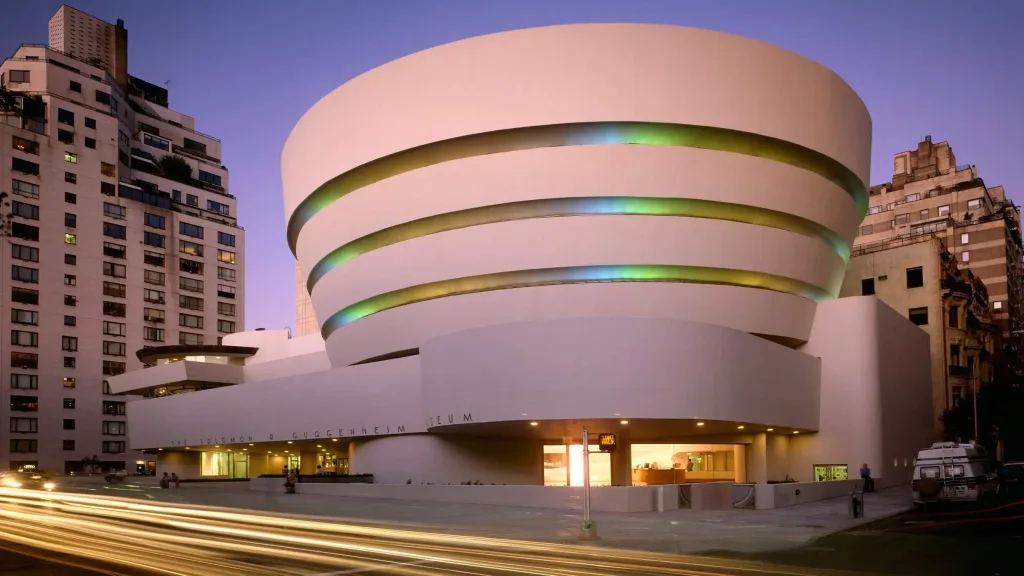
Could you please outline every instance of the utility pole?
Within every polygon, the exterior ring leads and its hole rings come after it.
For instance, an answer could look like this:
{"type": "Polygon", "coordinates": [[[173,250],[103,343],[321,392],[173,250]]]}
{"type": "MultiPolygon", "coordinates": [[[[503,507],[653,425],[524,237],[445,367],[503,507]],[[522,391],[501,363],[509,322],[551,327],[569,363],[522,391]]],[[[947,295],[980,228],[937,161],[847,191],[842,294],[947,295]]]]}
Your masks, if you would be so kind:
{"type": "Polygon", "coordinates": [[[584,518],[580,525],[579,536],[580,540],[590,540],[597,539],[596,523],[592,519],[591,514],[589,448],[588,430],[584,425],[582,433],[583,451],[584,499],[584,518]]]}

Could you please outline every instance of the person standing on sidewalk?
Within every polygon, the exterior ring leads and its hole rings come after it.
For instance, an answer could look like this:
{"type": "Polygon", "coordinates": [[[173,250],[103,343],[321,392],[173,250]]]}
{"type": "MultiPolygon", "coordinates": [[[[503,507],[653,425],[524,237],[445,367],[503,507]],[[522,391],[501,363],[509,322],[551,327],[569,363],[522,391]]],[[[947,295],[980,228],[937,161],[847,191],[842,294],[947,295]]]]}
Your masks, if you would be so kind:
{"type": "Polygon", "coordinates": [[[874,481],[871,475],[871,470],[867,463],[865,462],[860,470],[860,474],[863,481],[863,492],[874,492],[874,481]]]}

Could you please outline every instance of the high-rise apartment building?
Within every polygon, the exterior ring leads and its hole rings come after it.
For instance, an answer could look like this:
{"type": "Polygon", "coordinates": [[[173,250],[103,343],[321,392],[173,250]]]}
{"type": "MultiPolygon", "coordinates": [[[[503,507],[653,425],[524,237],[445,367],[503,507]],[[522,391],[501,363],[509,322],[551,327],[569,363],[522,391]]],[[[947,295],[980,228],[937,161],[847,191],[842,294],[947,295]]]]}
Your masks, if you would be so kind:
{"type": "Polygon", "coordinates": [[[961,264],[983,281],[988,291],[990,312],[1004,342],[1017,343],[1020,334],[1012,334],[1024,328],[1024,288],[1022,284],[1022,252],[1019,208],[1007,198],[1001,186],[987,187],[974,165],[957,165],[953,150],[947,142],[935,143],[927,136],[915,149],[895,154],[893,181],[870,187],[869,210],[854,243],[854,249],[901,237],[935,234],[944,239],[945,245],[961,264]]]}
{"type": "Polygon", "coordinates": [[[114,25],[69,6],[63,4],[49,20],[49,47],[75,58],[105,70],[122,87],[127,86],[127,32],[121,19],[114,25]]]}
{"type": "Polygon", "coordinates": [[[319,332],[319,326],[315,314],[310,294],[307,288],[305,277],[298,262],[296,261],[295,270],[296,317],[296,334],[300,337],[319,332]]]}
{"type": "Polygon", "coordinates": [[[244,328],[244,232],[237,224],[237,201],[228,191],[228,171],[221,163],[221,141],[195,130],[194,119],[167,107],[167,91],[134,77],[124,84],[116,79],[117,54],[107,63],[100,54],[112,46],[96,46],[102,27],[92,17],[65,6],[51,19],[51,47],[24,44],[0,66],[0,224],[0,421],[0,470],[30,465],[56,472],[76,471],[95,456],[104,469],[146,467],[147,457],[127,451],[126,397],[109,394],[106,378],[143,366],[135,352],[147,347],[220,343],[222,336],[244,328]]]}

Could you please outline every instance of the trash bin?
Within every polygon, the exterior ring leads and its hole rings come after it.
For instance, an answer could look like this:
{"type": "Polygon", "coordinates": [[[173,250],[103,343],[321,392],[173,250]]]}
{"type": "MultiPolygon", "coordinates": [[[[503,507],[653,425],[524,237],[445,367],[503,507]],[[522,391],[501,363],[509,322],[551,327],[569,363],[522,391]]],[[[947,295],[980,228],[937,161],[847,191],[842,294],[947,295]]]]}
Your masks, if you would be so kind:
{"type": "Polygon", "coordinates": [[[864,491],[855,491],[849,493],[850,498],[849,501],[849,518],[862,518],[864,515],[864,491]]]}

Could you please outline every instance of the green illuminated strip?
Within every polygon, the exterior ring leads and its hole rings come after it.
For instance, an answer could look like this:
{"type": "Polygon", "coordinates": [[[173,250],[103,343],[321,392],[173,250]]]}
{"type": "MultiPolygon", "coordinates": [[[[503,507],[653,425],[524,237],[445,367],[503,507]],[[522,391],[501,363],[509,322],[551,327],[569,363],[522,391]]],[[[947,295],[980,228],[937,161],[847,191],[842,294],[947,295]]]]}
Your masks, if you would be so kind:
{"type": "Polygon", "coordinates": [[[300,230],[314,215],[335,201],[354,191],[393,176],[449,161],[491,154],[548,147],[623,144],[688,147],[736,153],[768,159],[811,171],[831,181],[846,191],[854,200],[862,217],[867,212],[868,198],[866,186],[854,173],[839,162],[815,150],[776,138],[747,132],[708,126],[646,122],[588,122],[517,128],[464,136],[427,144],[391,154],[356,167],[326,182],[302,201],[290,217],[287,230],[288,243],[294,255],[300,230]]]}
{"type": "Polygon", "coordinates": [[[695,266],[651,265],[599,265],[513,271],[451,279],[413,286],[374,296],[346,307],[332,315],[323,325],[321,332],[324,340],[341,327],[373,314],[406,305],[439,298],[496,290],[563,284],[621,282],[670,282],[727,285],[763,289],[796,295],[816,301],[834,298],[827,291],[802,281],[766,273],[733,269],[695,266]]]}
{"type": "Polygon", "coordinates": [[[813,221],[783,212],[739,204],[697,199],[646,197],[574,197],[514,202],[469,209],[422,218],[390,227],[356,239],[332,251],[313,267],[307,280],[307,289],[311,292],[316,284],[329,272],[344,263],[367,252],[400,242],[446,231],[486,224],[536,218],[587,215],[648,215],[690,217],[724,220],[777,228],[820,240],[837,252],[846,261],[849,257],[851,246],[836,233],[813,221]]]}

